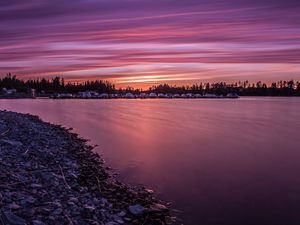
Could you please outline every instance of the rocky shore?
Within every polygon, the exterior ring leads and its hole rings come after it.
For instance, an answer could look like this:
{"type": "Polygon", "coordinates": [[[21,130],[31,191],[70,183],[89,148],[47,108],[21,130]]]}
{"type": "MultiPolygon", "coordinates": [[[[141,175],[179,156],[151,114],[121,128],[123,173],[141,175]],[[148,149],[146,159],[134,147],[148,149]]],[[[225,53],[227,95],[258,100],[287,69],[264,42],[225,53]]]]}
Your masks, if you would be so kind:
{"type": "Polygon", "coordinates": [[[171,224],[168,208],[155,199],[152,193],[144,188],[130,187],[120,182],[114,177],[98,155],[92,152],[92,147],[88,145],[86,141],[66,128],[41,121],[38,117],[11,112],[0,111],[0,224],[22,225],[27,224],[37,225],[52,224],[91,224],[95,225],[134,224],[171,224]]]}

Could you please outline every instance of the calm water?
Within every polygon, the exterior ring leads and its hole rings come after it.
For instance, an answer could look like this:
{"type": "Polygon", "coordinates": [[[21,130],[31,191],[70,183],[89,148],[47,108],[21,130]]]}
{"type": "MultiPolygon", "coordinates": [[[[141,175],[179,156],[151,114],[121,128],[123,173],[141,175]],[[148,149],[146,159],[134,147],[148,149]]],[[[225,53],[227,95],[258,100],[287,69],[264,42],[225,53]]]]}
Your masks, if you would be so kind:
{"type": "Polygon", "coordinates": [[[91,139],[93,143],[100,145],[96,149],[115,170],[120,174],[120,178],[128,183],[143,184],[152,189],[164,200],[172,202],[174,207],[183,211],[179,216],[184,220],[183,224],[208,225],[300,225],[300,98],[242,98],[237,100],[77,100],[0,100],[0,109],[37,114],[44,120],[74,128],[81,136],[91,139]]]}

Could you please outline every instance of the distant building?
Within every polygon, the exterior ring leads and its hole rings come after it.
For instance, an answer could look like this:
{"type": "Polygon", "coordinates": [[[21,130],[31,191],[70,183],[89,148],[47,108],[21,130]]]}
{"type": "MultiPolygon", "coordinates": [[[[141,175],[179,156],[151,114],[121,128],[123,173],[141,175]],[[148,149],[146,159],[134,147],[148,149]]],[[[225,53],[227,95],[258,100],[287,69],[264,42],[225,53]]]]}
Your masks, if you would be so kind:
{"type": "Polygon", "coordinates": [[[164,93],[160,93],[156,96],[159,98],[167,98],[167,95],[163,94],[164,93]]]}
{"type": "Polygon", "coordinates": [[[61,93],[63,94],[59,94],[58,97],[61,98],[66,99],[73,98],[73,95],[70,93],[61,93]]]}
{"type": "Polygon", "coordinates": [[[143,98],[148,98],[148,94],[144,93],[140,93],[139,98],[145,99],[143,98]]]}
{"type": "Polygon", "coordinates": [[[107,93],[103,93],[99,95],[99,98],[105,99],[109,98],[109,95],[107,93]]]}
{"type": "Polygon", "coordinates": [[[78,92],[78,97],[81,98],[91,98],[92,97],[91,93],[87,91],[88,92],[78,92]]]}
{"type": "Polygon", "coordinates": [[[187,93],[186,96],[188,98],[194,98],[194,94],[192,93],[187,93]]]}
{"type": "Polygon", "coordinates": [[[35,89],[31,89],[30,92],[30,94],[32,98],[36,98],[36,90],[35,89]]]}
{"type": "Polygon", "coordinates": [[[235,93],[229,93],[225,96],[228,98],[240,98],[238,97],[240,96],[235,93]]]}
{"type": "Polygon", "coordinates": [[[198,93],[193,96],[196,98],[200,98],[204,97],[200,94],[198,93]]]}
{"type": "Polygon", "coordinates": [[[131,99],[136,98],[134,97],[136,96],[131,93],[126,93],[124,97],[128,99],[131,99]]]}
{"type": "Polygon", "coordinates": [[[15,89],[10,89],[2,88],[2,93],[6,95],[11,95],[17,93],[17,90],[15,89]]]}
{"type": "Polygon", "coordinates": [[[157,94],[155,93],[150,93],[149,96],[151,98],[157,98],[157,94]]]}
{"type": "Polygon", "coordinates": [[[183,98],[187,98],[187,95],[185,94],[181,94],[181,96],[179,97],[183,98]]]}
{"type": "Polygon", "coordinates": [[[215,98],[219,97],[215,94],[211,94],[207,93],[206,94],[205,93],[203,97],[206,98],[215,98]]]}

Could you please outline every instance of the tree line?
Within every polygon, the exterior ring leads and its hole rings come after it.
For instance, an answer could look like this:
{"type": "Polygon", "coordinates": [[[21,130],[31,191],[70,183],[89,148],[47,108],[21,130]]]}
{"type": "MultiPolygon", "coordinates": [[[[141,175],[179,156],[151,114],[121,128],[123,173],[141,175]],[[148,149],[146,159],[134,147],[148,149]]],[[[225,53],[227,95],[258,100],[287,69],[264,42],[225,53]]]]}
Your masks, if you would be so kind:
{"type": "Polygon", "coordinates": [[[116,90],[114,85],[109,82],[100,80],[91,81],[87,81],[82,83],[77,83],[65,82],[64,78],[60,78],[59,76],[49,79],[42,78],[40,79],[32,79],[26,80],[19,79],[15,76],[8,74],[4,78],[0,79],[0,88],[15,89],[19,92],[27,92],[32,89],[35,89],[39,93],[45,93],[49,94],[58,93],[77,93],[83,91],[97,91],[101,93],[112,93],[116,90]]]}
{"type": "Polygon", "coordinates": [[[49,79],[42,78],[40,79],[33,79],[25,80],[19,79],[15,76],[9,74],[0,79],[0,89],[6,88],[7,89],[15,89],[19,92],[27,92],[32,89],[35,89],[39,93],[51,94],[56,93],[77,93],[83,91],[96,91],[100,93],[109,93],[107,94],[116,93],[122,94],[129,92],[137,94],[143,92],[151,93],[149,92],[168,94],[166,93],[177,94],[184,94],[191,93],[195,94],[197,93],[202,94],[206,93],[210,94],[225,95],[229,93],[235,93],[241,96],[300,96],[300,82],[291,80],[274,82],[268,85],[260,81],[255,83],[251,83],[247,81],[231,83],[222,82],[204,83],[199,83],[188,86],[179,86],[166,84],[162,84],[151,87],[147,90],[134,89],[130,87],[123,89],[121,88],[117,89],[114,84],[107,81],[97,80],[87,81],[80,83],[65,82],[64,78],[60,78],[59,76],[49,79]]]}
{"type": "Polygon", "coordinates": [[[198,93],[202,94],[205,93],[221,95],[225,95],[229,93],[235,93],[241,96],[300,96],[300,82],[292,80],[286,81],[281,80],[277,82],[273,82],[269,85],[260,81],[254,83],[250,83],[249,81],[230,83],[222,82],[204,83],[200,83],[189,86],[171,86],[167,84],[160,85],[151,87],[149,90],[150,92],[161,93],[175,93],[182,94],[191,93],[195,94],[198,93]]]}

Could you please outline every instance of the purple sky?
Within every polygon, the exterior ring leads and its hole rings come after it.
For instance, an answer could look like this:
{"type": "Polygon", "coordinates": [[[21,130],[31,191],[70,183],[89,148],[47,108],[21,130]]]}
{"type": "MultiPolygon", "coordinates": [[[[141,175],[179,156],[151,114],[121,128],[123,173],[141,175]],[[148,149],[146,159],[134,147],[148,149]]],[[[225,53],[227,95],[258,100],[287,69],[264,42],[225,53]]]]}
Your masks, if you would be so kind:
{"type": "Polygon", "coordinates": [[[227,81],[246,80],[255,81],[260,80],[267,81],[283,79],[292,79],[300,80],[300,1],[260,0],[262,1],[232,0],[225,1],[205,0],[103,0],[11,0],[0,2],[0,76],[10,72],[24,78],[33,77],[49,77],[59,75],[69,80],[100,79],[107,79],[121,86],[143,87],[159,83],[188,84],[203,81],[227,81]]]}

